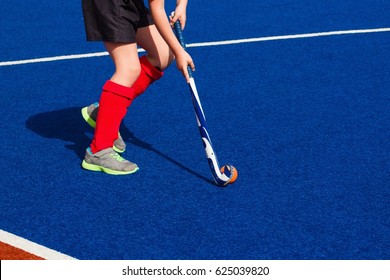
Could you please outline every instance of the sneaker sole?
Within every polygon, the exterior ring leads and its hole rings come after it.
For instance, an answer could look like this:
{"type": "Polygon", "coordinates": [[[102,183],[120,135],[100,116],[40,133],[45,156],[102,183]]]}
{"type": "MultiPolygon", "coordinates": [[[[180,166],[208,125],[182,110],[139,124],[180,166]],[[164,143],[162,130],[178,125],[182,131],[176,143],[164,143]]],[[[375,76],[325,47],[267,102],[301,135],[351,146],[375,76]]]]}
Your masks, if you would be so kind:
{"type": "MultiPolygon", "coordinates": [[[[93,119],[92,120],[88,114],[88,106],[83,108],[82,108],[81,112],[84,119],[92,128],[94,128],[96,127],[96,123],[93,119]]],[[[117,153],[122,153],[126,150],[124,149],[122,150],[118,148],[114,145],[113,146],[114,151],[119,152],[117,153]]],[[[117,134],[120,135],[120,133],[117,134]]]]}
{"type": "Polygon", "coordinates": [[[113,150],[117,152],[118,153],[124,153],[125,149],[121,150],[114,145],[113,146],[113,150]]]}
{"type": "Polygon", "coordinates": [[[95,128],[96,126],[96,122],[92,119],[89,117],[88,112],[88,106],[83,108],[82,108],[81,112],[84,119],[92,128],[95,128]]]}
{"type": "Polygon", "coordinates": [[[138,171],[139,169],[138,167],[130,171],[118,171],[107,168],[100,166],[88,163],[84,160],[83,159],[82,166],[83,168],[87,170],[101,172],[112,175],[125,175],[132,174],[138,171]]]}

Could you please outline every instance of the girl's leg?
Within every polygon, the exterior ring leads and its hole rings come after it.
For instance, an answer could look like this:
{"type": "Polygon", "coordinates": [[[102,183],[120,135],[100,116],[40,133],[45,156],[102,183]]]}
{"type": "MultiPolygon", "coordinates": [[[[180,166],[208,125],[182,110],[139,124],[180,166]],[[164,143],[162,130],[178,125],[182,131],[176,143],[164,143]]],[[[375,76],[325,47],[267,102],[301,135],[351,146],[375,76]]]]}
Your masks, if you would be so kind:
{"type": "Polygon", "coordinates": [[[97,118],[95,132],[91,147],[92,153],[96,153],[105,149],[112,147],[114,142],[118,137],[119,126],[133,100],[142,93],[155,81],[161,78],[164,69],[168,67],[174,59],[173,54],[153,24],[139,29],[136,36],[137,43],[131,44],[104,42],[106,47],[115,65],[115,72],[111,79],[104,85],[102,94],[99,103],[99,111],[97,118]],[[147,55],[138,59],[137,44],[142,47],[146,50],[147,55]]]}
{"type": "Polygon", "coordinates": [[[126,113],[128,108],[135,97],[135,93],[132,86],[137,79],[140,72],[140,67],[136,44],[127,44],[105,43],[107,49],[115,64],[115,72],[111,79],[105,83],[101,96],[94,137],[90,147],[86,152],[85,157],[82,163],[83,168],[93,171],[102,171],[109,174],[118,175],[130,174],[135,172],[139,169],[137,165],[124,159],[115,152],[112,147],[114,142],[117,138],[120,124],[126,113]]]}

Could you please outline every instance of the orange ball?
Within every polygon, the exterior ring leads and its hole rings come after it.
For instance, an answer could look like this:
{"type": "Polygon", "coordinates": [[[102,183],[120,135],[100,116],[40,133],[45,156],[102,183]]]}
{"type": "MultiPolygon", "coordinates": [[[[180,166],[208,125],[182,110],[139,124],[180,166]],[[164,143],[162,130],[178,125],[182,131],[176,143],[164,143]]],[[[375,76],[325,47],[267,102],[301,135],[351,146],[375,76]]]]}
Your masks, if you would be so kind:
{"type": "Polygon", "coordinates": [[[230,178],[231,178],[228,183],[229,184],[231,184],[235,182],[238,176],[238,172],[236,168],[234,166],[230,165],[226,165],[221,168],[221,172],[224,173],[225,169],[225,167],[228,169],[231,174],[230,178]]]}

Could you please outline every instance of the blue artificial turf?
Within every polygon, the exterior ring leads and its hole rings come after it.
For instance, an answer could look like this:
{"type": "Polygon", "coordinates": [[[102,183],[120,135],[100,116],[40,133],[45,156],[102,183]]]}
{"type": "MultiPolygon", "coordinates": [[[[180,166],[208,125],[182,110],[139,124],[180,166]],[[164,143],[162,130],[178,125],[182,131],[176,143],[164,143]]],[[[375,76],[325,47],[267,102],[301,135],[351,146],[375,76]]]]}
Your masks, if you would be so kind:
{"type": "MultiPolygon", "coordinates": [[[[130,176],[112,176],[83,170],[80,165],[93,132],[80,115],[81,108],[97,100],[103,83],[113,72],[109,56],[0,67],[1,84],[0,133],[2,156],[0,167],[0,228],[80,259],[389,259],[389,243],[390,129],[389,62],[390,33],[373,33],[193,48],[188,49],[197,64],[195,78],[215,149],[221,164],[230,163],[237,167],[240,176],[235,184],[222,189],[213,184],[197,129],[187,85],[173,65],[167,71],[162,79],[131,105],[120,130],[128,146],[124,156],[140,165],[140,171],[130,176]]],[[[224,1],[224,5],[199,0],[190,2],[185,36],[189,43],[315,32],[386,27],[390,26],[384,1],[358,1],[353,3],[292,1],[224,1]]],[[[19,14],[20,4],[2,0],[2,20],[0,62],[47,56],[105,51],[99,43],[86,43],[78,1],[42,3],[36,0],[25,13],[19,14]],[[56,17],[59,6],[65,11],[61,17],[56,17]],[[13,23],[5,19],[18,14],[13,23]]]]}

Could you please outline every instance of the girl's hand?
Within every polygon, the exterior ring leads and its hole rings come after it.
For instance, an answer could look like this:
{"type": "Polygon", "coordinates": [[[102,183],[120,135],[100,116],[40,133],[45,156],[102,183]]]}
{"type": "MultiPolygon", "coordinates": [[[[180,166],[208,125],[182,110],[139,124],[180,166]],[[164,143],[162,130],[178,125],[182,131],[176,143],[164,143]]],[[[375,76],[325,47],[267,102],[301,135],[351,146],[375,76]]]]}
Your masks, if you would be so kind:
{"type": "Polygon", "coordinates": [[[187,52],[183,49],[180,53],[176,54],[176,65],[179,70],[185,78],[188,84],[189,82],[190,84],[190,79],[188,71],[188,65],[190,67],[192,71],[195,71],[195,66],[191,57],[187,52]]]}
{"type": "Polygon", "coordinates": [[[182,3],[178,3],[175,10],[173,18],[172,16],[169,17],[171,26],[173,27],[174,23],[178,20],[180,21],[183,31],[186,23],[186,4],[182,3]]]}

